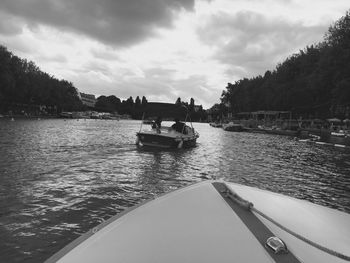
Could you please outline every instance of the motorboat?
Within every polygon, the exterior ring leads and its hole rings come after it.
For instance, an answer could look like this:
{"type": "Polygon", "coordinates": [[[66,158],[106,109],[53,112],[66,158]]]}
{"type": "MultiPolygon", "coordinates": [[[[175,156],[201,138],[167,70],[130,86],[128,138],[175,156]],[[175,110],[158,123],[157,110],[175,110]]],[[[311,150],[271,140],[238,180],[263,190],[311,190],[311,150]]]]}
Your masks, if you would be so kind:
{"type": "Polygon", "coordinates": [[[244,125],[235,123],[232,122],[228,122],[230,123],[223,124],[222,127],[225,131],[230,131],[239,132],[247,130],[242,126],[244,125]]]}
{"type": "Polygon", "coordinates": [[[186,133],[178,132],[170,127],[162,127],[159,129],[151,129],[142,131],[137,133],[136,145],[140,146],[145,146],[165,148],[183,148],[192,147],[196,145],[196,141],[199,136],[198,132],[197,132],[192,128],[186,125],[185,129],[186,133]]]}
{"type": "Polygon", "coordinates": [[[331,136],[346,138],[346,137],[350,137],[350,131],[342,130],[338,130],[340,131],[335,131],[331,132],[331,136]]]}
{"type": "Polygon", "coordinates": [[[184,148],[196,146],[196,141],[200,134],[193,128],[187,108],[181,105],[165,103],[148,103],[144,116],[159,116],[156,118],[174,116],[177,121],[173,126],[166,126],[160,125],[155,121],[150,125],[143,125],[145,121],[142,121],[140,129],[136,134],[136,145],[141,146],[164,148],[184,148]],[[182,115],[184,118],[184,122],[179,121],[182,115]],[[189,119],[189,125],[186,124],[189,119]]]}
{"type": "Polygon", "coordinates": [[[208,124],[211,126],[217,128],[222,128],[223,126],[223,124],[218,122],[212,122],[208,124]]]}
{"type": "Polygon", "coordinates": [[[73,118],[73,113],[71,112],[62,112],[58,115],[62,118],[73,118]]]}
{"type": "Polygon", "coordinates": [[[146,263],[165,262],[172,263],[187,262],[210,263],[214,262],[233,263],[253,262],[266,263],[280,262],[309,263],[337,263],[350,261],[350,214],[340,211],[269,191],[230,182],[209,180],[187,186],[153,199],[119,214],[95,227],[49,258],[46,262],[73,263],[85,262],[118,263],[142,262],[146,263]]]}

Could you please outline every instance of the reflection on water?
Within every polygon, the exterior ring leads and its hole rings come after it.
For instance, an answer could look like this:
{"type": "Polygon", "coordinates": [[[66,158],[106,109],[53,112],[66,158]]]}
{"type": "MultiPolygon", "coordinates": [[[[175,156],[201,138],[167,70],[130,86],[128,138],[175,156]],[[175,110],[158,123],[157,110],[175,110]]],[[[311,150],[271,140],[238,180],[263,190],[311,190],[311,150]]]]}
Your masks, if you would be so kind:
{"type": "Polygon", "coordinates": [[[139,128],[139,121],[66,120],[17,121],[13,122],[2,120],[0,124],[0,247],[1,260],[5,262],[41,262],[68,243],[97,224],[123,210],[142,201],[191,183],[214,178],[255,186],[307,200],[343,211],[350,212],[350,150],[301,143],[287,137],[248,133],[235,133],[213,128],[206,124],[193,124],[200,134],[197,147],[191,149],[167,150],[138,149],[135,145],[135,133],[139,128]]]}

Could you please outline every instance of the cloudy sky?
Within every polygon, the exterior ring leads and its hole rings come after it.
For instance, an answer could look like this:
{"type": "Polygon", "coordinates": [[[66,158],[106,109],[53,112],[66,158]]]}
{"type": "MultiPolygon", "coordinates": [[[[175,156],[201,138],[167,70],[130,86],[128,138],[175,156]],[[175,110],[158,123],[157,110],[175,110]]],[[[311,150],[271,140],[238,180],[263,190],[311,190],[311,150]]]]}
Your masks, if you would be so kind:
{"type": "Polygon", "coordinates": [[[244,77],[250,78],[275,68],[276,64],[307,46],[321,41],[329,26],[342,16],[350,9],[349,0],[106,0],[0,0],[0,44],[5,46],[16,55],[33,61],[44,71],[58,78],[71,81],[82,92],[98,95],[115,95],[122,99],[139,96],[146,96],[149,101],[175,102],[178,97],[186,101],[193,97],[196,103],[208,108],[218,102],[222,91],[228,82],[233,82],[244,77]]]}

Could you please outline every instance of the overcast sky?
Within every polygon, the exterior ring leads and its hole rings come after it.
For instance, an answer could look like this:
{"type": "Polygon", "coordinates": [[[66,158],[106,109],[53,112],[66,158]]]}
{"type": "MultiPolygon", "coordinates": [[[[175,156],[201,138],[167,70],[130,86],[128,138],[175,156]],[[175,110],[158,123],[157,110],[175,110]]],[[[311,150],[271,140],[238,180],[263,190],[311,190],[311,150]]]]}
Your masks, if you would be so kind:
{"type": "Polygon", "coordinates": [[[0,0],[0,44],[5,46],[16,55],[31,60],[44,71],[60,79],[71,81],[81,92],[99,95],[115,95],[122,99],[146,96],[149,101],[175,102],[178,97],[186,101],[193,97],[196,103],[208,108],[217,103],[228,82],[233,82],[244,77],[250,78],[275,68],[276,64],[307,46],[321,41],[329,26],[350,10],[350,0],[164,0],[0,0]]]}

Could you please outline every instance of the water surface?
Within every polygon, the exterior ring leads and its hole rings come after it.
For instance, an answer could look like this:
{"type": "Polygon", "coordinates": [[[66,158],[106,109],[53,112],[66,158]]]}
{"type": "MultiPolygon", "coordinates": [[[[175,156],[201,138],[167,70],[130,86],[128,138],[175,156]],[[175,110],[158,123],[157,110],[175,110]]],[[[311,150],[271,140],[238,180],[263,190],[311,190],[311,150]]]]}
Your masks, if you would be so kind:
{"type": "Polygon", "coordinates": [[[175,150],[156,150],[138,149],[135,145],[135,134],[139,129],[141,123],[137,121],[83,120],[17,120],[13,122],[6,120],[0,120],[0,253],[2,262],[41,262],[86,231],[119,212],[142,201],[192,183],[215,178],[257,187],[303,199],[350,213],[350,150],[320,145],[301,143],[289,137],[259,134],[226,132],[221,129],[213,128],[206,124],[195,123],[194,127],[199,131],[200,137],[196,148],[175,150]]]}

